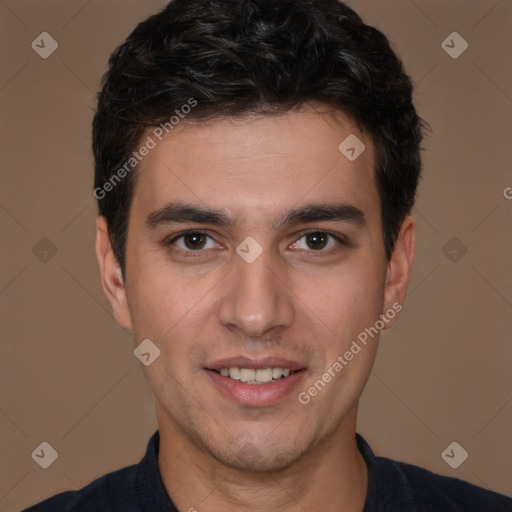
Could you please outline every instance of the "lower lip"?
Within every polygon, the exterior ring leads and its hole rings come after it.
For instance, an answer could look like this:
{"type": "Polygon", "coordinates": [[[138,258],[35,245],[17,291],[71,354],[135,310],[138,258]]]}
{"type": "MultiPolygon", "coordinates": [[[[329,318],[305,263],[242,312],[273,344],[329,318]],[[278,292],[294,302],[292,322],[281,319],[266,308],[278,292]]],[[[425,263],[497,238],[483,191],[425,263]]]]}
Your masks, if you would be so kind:
{"type": "Polygon", "coordinates": [[[306,370],[300,370],[287,377],[281,378],[273,382],[262,384],[247,384],[224,376],[212,370],[205,370],[214,383],[223,394],[232,400],[242,405],[259,407],[273,405],[288,396],[303,377],[306,370]]]}

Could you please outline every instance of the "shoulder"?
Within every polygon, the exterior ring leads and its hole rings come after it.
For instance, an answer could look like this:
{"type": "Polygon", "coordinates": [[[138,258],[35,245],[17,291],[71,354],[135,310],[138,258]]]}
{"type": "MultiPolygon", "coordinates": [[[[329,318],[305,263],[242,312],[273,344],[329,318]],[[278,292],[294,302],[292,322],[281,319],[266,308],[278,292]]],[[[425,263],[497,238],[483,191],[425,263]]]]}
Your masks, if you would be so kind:
{"type": "Polygon", "coordinates": [[[368,491],[365,512],[423,512],[512,512],[512,498],[483,488],[457,478],[440,475],[418,466],[375,455],[367,442],[360,434],[356,433],[358,447],[367,465],[368,471],[368,491]]]}
{"type": "Polygon", "coordinates": [[[423,468],[413,465],[381,457],[376,457],[377,464],[384,470],[393,470],[401,475],[402,479],[407,483],[412,501],[419,512],[429,512],[433,510],[451,512],[480,512],[484,511],[495,512],[512,512],[512,498],[483,488],[457,478],[439,475],[423,468]]]}
{"type": "Polygon", "coordinates": [[[135,492],[135,481],[136,465],[132,465],[101,476],[79,490],[62,492],[26,509],[21,512],[88,512],[92,510],[96,512],[113,512],[129,510],[133,510],[137,499],[135,492]]]}

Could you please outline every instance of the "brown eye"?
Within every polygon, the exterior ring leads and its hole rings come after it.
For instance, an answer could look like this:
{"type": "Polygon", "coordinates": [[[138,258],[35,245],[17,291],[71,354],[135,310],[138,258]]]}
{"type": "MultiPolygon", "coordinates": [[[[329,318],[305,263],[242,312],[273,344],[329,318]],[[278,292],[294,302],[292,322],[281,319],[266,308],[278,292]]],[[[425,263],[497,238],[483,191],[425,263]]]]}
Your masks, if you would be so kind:
{"type": "Polygon", "coordinates": [[[187,248],[192,250],[199,249],[203,248],[206,242],[206,236],[200,233],[194,233],[188,234],[183,236],[184,243],[187,248]]]}
{"type": "Polygon", "coordinates": [[[307,242],[306,242],[309,248],[318,250],[319,249],[323,249],[327,244],[328,240],[328,236],[326,233],[318,232],[308,233],[305,237],[307,242]]]}
{"type": "Polygon", "coordinates": [[[331,250],[336,248],[336,246],[341,246],[350,247],[349,243],[344,239],[331,233],[320,231],[311,231],[303,234],[292,246],[293,249],[302,249],[311,252],[326,253],[333,252],[331,250]]]}
{"type": "Polygon", "coordinates": [[[211,249],[216,247],[216,243],[210,236],[203,232],[197,231],[189,231],[181,234],[172,239],[167,245],[174,245],[183,252],[198,252],[204,249],[211,249]]]}

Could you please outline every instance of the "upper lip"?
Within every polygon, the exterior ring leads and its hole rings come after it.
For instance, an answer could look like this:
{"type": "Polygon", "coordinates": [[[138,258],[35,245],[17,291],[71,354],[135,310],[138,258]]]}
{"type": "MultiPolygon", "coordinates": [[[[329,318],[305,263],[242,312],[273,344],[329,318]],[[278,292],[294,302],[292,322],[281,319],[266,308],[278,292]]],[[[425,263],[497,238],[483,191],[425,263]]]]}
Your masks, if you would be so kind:
{"type": "Polygon", "coordinates": [[[223,368],[229,368],[234,367],[252,369],[256,369],[273,368],[277,367],[289,369],[294,371],[304,369],[306,365],[287,359],[273,356],[269,356],[257,359],[241,356],[235,356],[218,360],[212,363],[205,365],[206,369],[218,371],[223,368]]]}

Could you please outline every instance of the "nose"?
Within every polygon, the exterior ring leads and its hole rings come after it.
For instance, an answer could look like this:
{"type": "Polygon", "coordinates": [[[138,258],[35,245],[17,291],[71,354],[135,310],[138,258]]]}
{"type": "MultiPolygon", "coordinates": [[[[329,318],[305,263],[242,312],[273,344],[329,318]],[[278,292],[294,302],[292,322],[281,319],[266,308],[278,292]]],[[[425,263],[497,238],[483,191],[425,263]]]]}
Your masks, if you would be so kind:
{"type": "Polygon", "coordinates": [[[272,266],[270,255],[264,251],[255,261],[248,263],[238,255],[234,255],[234,268],[223,281],[222,297],[219,312],[219,320],[226,327],[232,330],[238,329],[246,336],[256,338],[264,336],[266,332],[279,327],[290,327],[294,321],[293,293],[285,284],[283,270],[279,271],[276,264],[272,266]]]}

